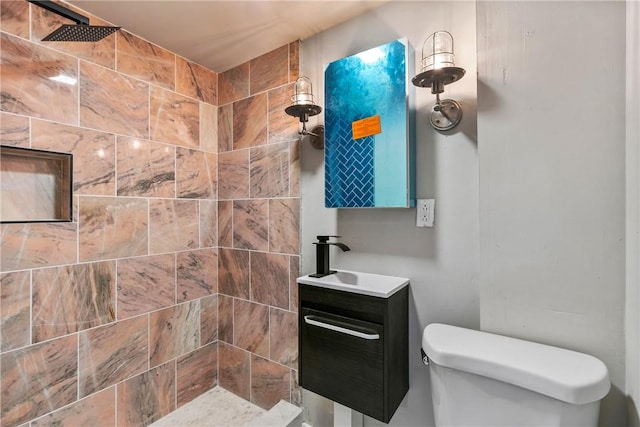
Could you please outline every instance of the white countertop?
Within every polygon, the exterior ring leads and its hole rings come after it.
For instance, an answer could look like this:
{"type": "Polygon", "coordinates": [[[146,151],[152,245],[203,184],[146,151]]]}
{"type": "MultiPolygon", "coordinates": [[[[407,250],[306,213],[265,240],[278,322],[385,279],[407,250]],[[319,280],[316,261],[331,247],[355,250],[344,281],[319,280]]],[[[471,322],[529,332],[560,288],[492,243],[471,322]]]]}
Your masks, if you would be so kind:
{"type": "Polygon", "coordinates": [[[297,283],[343,291],[379,297],[388,298],[396,292],[409,284],[409,279],[405,278],[375,274],[342,270],[337,270],[337,272],[320,278],[311,277],[308,275],[297,278],[297,283]]]}

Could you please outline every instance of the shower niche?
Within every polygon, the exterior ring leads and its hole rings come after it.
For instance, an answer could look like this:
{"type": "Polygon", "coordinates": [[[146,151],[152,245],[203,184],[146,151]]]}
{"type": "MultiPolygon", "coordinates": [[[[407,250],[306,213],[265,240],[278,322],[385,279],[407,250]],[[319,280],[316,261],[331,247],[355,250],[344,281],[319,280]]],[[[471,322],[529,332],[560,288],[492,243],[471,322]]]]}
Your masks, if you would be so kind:
{"type": "Polygon", "coordinates": [[[394,208],[415,207],[415,109],[411,104],[414,98],[409,73],[413,71],[413,52],[407,39],[400,39],[332,62],[325,66],[324,78],[325,92],[325,206],[331,208],[389,207],[394,208]]]}
{"type": "Polygon", "coordinates": [[[72,154],[8,146],[0,146],[0,223],[45,222],[72,222],[72,154]]]}

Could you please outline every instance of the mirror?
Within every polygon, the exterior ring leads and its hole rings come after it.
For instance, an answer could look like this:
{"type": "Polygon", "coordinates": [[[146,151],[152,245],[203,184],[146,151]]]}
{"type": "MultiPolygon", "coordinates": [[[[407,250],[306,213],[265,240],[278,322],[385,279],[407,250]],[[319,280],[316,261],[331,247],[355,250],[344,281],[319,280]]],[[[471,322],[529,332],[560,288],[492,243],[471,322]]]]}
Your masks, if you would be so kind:
{"type": "Polygon", "coordinates": [[[412,57],[407,39],[400,39],[330,63],[325,68],[325,206],[333,208],[388,207],[415,207],[415,138],[413,110],[409,104],[412,99],[409,73],[413,72],[412,57]]]}

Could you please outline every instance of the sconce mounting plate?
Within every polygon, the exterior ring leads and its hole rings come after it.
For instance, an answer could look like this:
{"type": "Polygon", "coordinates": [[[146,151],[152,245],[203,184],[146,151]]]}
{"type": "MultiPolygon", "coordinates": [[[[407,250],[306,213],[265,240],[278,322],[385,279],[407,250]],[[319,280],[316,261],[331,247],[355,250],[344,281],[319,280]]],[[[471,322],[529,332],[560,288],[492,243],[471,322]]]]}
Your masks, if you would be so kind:
{"type": "Polygon", "coordinates": [[[462,117],[462,109],[460,105],[457,101],[450,99],[440,100],[440,103],[435,105],[430,116],[430,122],[435,129],[441,131],[446,131],[455,127],[460,121],[462,117]]]}

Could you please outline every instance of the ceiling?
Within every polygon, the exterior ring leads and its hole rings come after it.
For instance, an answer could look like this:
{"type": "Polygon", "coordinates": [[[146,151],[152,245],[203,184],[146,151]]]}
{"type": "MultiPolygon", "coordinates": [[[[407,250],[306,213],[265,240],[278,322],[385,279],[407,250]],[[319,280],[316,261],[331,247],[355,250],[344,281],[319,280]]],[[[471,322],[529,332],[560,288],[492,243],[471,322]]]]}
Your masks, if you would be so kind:
{"type": "Polygon", "coordinates": [[[302,40],[383,4],[388,0],[377,1],[333,0],[299,0],[295,1],[265,0],[244,1],[240,0],[71,0],[70,3],[143,38],[217,72],[222,72],[297,39],[302,40]]]}

